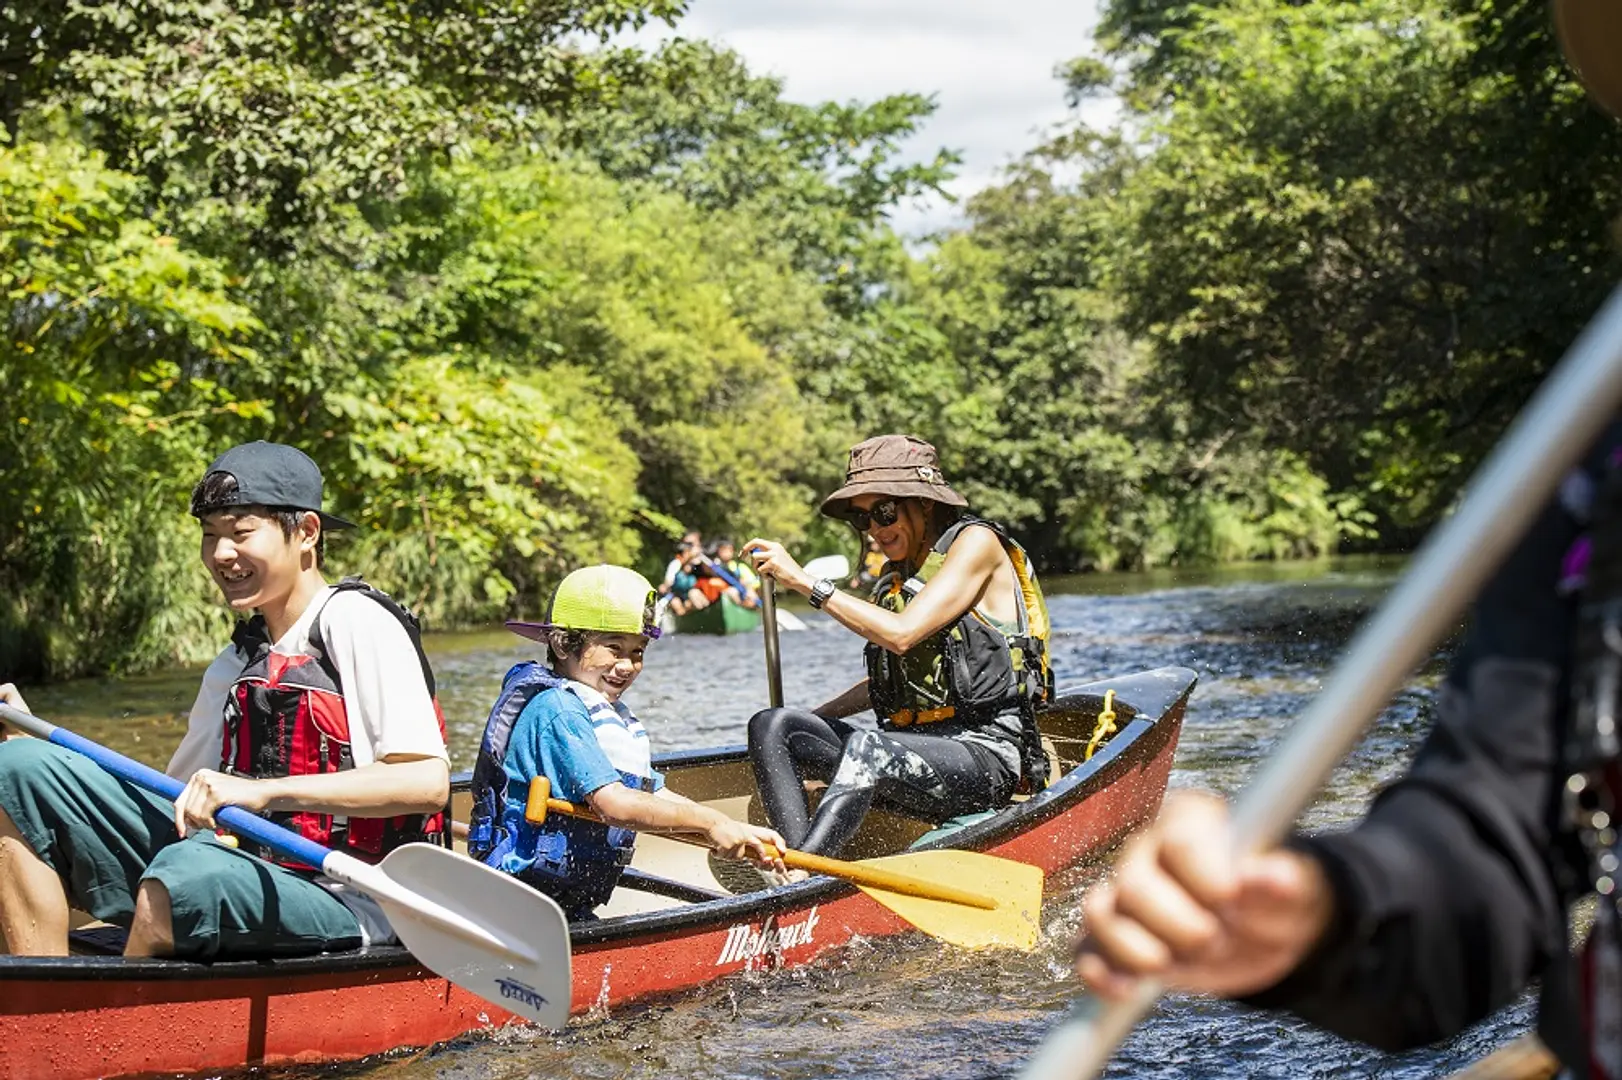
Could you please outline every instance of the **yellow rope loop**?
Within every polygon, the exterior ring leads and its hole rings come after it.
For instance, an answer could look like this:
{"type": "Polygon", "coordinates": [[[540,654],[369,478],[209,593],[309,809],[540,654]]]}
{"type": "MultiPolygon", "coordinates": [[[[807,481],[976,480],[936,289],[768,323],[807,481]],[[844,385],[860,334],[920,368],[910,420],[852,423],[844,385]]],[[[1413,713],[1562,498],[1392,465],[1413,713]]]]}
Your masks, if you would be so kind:
{"type": "Polygon", "coordinates": [[[1105,738],[1116,733],[1116,714],[1113,707],[1115,693],[1114,689],[1108,689],[1105,695],[1104,704],[1084,753],[1083,762],[1088,761],[1105,738]]]}

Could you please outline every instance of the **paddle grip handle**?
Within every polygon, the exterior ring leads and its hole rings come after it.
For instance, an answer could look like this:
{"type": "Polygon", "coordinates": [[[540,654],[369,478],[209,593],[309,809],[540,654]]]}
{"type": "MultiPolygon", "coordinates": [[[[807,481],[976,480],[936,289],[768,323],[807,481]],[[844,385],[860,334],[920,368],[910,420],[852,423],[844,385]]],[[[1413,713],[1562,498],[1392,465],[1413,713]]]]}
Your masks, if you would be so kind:
{"type": "MultiPolygon", "coordinates": [[[[185,786],[181,781],[70,731],[8,706],[0,706],[0,718],[19,729],[86,757],[111,774],[173,801],[179,797],[185,786]]],[[[227,806],[215,811],[216,820],[237,835],[254,841],[281,854],[314,867],[321,867],[331,851],[241,808],[227,806]]]]}

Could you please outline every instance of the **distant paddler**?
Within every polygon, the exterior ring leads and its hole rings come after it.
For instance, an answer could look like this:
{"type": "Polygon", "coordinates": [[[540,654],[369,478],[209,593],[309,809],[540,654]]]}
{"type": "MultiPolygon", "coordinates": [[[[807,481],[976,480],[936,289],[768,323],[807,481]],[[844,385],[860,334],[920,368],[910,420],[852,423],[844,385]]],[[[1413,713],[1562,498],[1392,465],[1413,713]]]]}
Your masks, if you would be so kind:
{"type": "MultiPolygon", "coordinates": [[[[731,539],[723,537],[713,541],[707,554],[707,561],[714,573],[714,579],[722,588],[707,587],[707,592],[714,588],[715,600],[725,596],[738,606],[751,610],[759,608],[761,604],[758,593],[760,580],[751,565],[738,557],[735,545],[731,539]]],[[[700,586],[705,588],[705,582],[701,581],[700,586]]]]}
{"type": "Polygon", "coordinates": [[[774,707],[755,714],[747,728],[750,756],[768,818],[794,848],[836,857],[855,835],[875,799],[908,816],[933,823],[1006,805],[1017,789],[1041,790],[1048,772],[1033,714],[1049,692],[1046,608],[1025,552],[1000,525],[966,514],[966,500],[946,482],[934,446],[911,436],[892,434],[868,439],[850,450],[845,483],[823,501],[820,511],[875,541],[888,561],[867,601],[840,591],[832,580],[812,578],[778,541],[757,537],[744,545],[757,570],[866,640],[867,677],[814,709],[774,707]],[[809,811],[804,784],[809,779],[829,783],[814,817],[809,811]],[[848,719],[870,708],[877,714],[877,726],[848,719]]]}
{"type": "Polygon", "coordinates": [[[705,609],[711,602],[711,598],[699,585],[701,577],[708,575],[701,533],[691,529],[680,539],[657,590],[662,602],[672,615],[678,616],[705,609]]]}

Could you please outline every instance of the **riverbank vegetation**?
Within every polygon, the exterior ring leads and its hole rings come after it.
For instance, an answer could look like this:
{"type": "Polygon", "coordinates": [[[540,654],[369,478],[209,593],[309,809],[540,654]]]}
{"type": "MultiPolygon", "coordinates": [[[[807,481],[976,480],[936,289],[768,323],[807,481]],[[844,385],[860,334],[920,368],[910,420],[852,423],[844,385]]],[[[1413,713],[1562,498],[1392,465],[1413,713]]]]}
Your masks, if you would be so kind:
{"type": "Polygon", "coordinates": [[[676,0],[520,0],[423,8],[406,0],[140,0],[0,3],[0,674],[34,679],[195,659],[221,641],[224,619],[198,566],[186,494],[211,456],[233,442],[262,436],[303,446],[326,470],[331,508],[361,525],[328,552],[338,572],[362,571],[443,628],[540,610],[551,583],[570,566],[605,558],[656,566],[680,529],[769,533],[824,549],[850,540],[813,516],[817,496],[838,482],[846,446],[867,433],[907,429],[932,440],[976,509],[1009,523],[1049,571],[1302,556],[1349,546],[1401,547],[1431,523],[1613,282],[1622,141],[1561,65],[1542,4],[1527,0],[1111,0],[1098,37],[1054,84],[1076,104],[1103,93],[1121,102],[1114,128],[1059,130],[968,204],[965,228],[926,244],[903,244],[887,215],[951,177],[952,153],[920,154],[910,138],[934,106],[920,94],[863,103],[795,104],[722,47],[678,40],[653,53],[606,44],[627,27],[680,14],[676,0]]]}

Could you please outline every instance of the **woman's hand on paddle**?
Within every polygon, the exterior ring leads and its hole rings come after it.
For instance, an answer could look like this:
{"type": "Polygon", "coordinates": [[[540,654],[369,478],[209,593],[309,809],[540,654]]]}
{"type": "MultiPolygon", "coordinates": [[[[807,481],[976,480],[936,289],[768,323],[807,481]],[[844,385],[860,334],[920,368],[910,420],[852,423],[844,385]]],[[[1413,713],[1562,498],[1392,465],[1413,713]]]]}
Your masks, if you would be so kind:
{"type": "Polygon", "coordinates": [[[1330,924],[1335,902],[1322,865],[1306,854],[1282,849],[1235,859],[1226,802],[1207,793],[1177,792],[1169,796],[1157,822],[1128,841],[1111,880],[1090,888],[1083,901],[1083,935],[1077,942],[1076,974],[1099,996],[1113,1001],[1130,996],[1138,979],[1150,976],[1175,989],[1236,997],[1267,989],[1292,971],[1311,951],[1330,924]]]}
{"type": "Polygon", "coordinates": [[[723,816],[706,831],[707,841],[717,853],[729,858],[749,860],[766,869],[787,870],[780,854],[787,845],[779,834],[768,828],[740,822],[723,816]]]}
{"type": "MultiPolygon", "coordinates": [[[[13,683],[0,683],[0,704],[5,704],[22,712],[31,714],[31,710],[20,691],[13,683]]],[[[4,741],[9,737],[23,734],[14,730],[0,721],[0,741],[4,741]]]]}
{"type": "Polygon", "coordinates": [[[194,773],[175,802],[175,826],[182,838],[193,831],[216,828],[215,815],[222,806],[236,806],[256,814],[270,803],[271,791],[267,782],[204,769],[194,773]]]}
{"type": "Polygon", "coordinates": [[[792,591],[809,595],[812,581],[797,562],[780,543],[762,538],[748,540],[743,549],[761,577],[772,577],[783,587],[792,591]]]}

